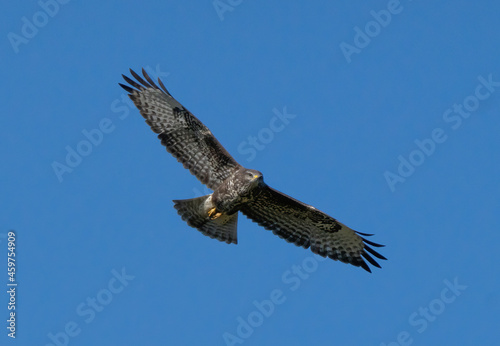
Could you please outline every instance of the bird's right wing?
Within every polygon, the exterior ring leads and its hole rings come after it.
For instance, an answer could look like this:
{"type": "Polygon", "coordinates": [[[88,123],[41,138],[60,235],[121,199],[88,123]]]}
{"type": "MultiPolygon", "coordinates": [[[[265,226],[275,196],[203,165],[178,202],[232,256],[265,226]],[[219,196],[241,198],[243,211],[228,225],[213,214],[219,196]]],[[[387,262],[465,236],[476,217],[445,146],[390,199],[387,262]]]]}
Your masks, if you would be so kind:
{"type": "Polygon", "coordinates": [[[371,273],[371,271],[364,259],[376,267],[381,267],[369,254],[381,259],[387,259],[367,245],[378,247],[384,246],[361,237],[360,235],[369,236],[371,235],[354,231],[332,217],[311,206],[301,202],[266,185],[264,185],[260,194],[254,200],[250,201],[241,208],[242,213],[255,222],[287,241],[306,248],[310,247],[314,253],[360,267],[371,273]]]}
{"type": "Polygon", "coordinates": [[[143,69],[142,72],[145,80],[131,69],[130,71],[135,81],[124,75],[125,80],[131,86],[120,84],[120,86],[129,92],[129,96],[152,129],[170,153],[204,184],[213,190],[240,166],[217,140],[206,126],[176,100],[172,97],[163,84],[158,78],[159,88],[143,69]]]}

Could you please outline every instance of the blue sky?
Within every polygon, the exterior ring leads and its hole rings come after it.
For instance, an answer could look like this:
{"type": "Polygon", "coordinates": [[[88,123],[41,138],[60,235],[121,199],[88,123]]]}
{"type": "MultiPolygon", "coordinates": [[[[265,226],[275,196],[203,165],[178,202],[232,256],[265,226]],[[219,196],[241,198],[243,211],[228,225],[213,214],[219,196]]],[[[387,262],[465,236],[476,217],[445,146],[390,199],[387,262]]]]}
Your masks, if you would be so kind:
{"type": "Polygon", "coordinates": [[[444,345],[496,345],[499,339],[498,314],[500,309],[498,251],[500,94],[500,27],[498,2],[370,1],[368,5],[350,1],[322,3],[300,1],[148,1],[140,3],[42,0],[13,2],[0,14],[1,58],[0,144],[2,161],[0,173],[0,284],[1,344],[34,345],[444,345]],[[207,193],[203,186],[166,152],[118,84],[131,67],[160,77],[175,97],[208,126],[230,153],[244,166],[262,171],[268,184],[327,213],[360,232],[376,234],[370,240],[387,245],[380,252],[389,259],[370,274],[358,268],[314,256],[310,251],[290,245],[242,216],[239,221],[238,246],[219,243],[188,227],[177,215],[170,200],[195,197],[207,193]],[[7,233],[16,232],[16,341],[8,337],[7,233]]]}

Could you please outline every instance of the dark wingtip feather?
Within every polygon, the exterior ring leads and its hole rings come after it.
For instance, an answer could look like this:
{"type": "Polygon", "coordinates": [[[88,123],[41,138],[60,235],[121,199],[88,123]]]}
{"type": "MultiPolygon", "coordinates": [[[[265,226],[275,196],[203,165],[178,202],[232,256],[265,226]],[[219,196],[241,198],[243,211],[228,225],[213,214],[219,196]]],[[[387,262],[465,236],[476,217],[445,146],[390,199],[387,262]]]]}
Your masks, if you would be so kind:
{"type": "Polygon", "coordinates": [[[132,92],[136,90],[126,85],[119,83],[118,83],[123,89],[130,93],[132,93],[132,92]]]}
{"type": "Polygon", "coordinates": [[[166,87],[164,85],[160,79],[159,77],[158,80],[160,86],[167,94],[167,95],[171,96],[171,95],[168,91],[166,87]]]}
{"type": "Polygon", "coordinates": [[[143,67],[142,69],[142,73],[144,77],[150,85],[156,89],[160,90],[160,89],[155,83],[152,79],[147,73],[143,67]]]}
{"type": "Polygon", "coordinates": [[[151,88],[151,84],[150,86],[149,83],[144,80],[141,76],[131,69],[130,70],[130,71],[133,77],[140,83],[147,88],[151,88]]]}
{"type": "Polygon", "coordinates": [[[355,231],[356,233],[364,236],[372,236],[375,234],[370,234],[364,233],[357,231],[355,231]]]}
{"type": "Polygon", "coordinates": [[[372,273],[370,268],[369,267],[366,263],[367,262],[362,261],[362,263],[360,263],[360,266],[365,270],[370,273],[372,273]]]}
{"type": "Polygon", "coordinates": [[[122,75],[125,81],[135,88],[139,90],[143,90],[145,89],[144,87],[125,75],[122,75]]]}
{"type": "Polygon", "coordinates": [[[381,268],[381,267],[369,254],[364,251],[361,253],[364,258],[371,264],[376,267],[381,268]]]}
{"type": "Polygon", "coordinates": [[[387,260],[387,258],[386,258],[382,255],[377,252],[369,247],[370,246],[364,245],[365,250],[366,250],[373,255],[378,258],[383,260],[387,260]]]}
{"type": "Polygon", "coordinates": [[[385,247],[385,245],[383,245],[376,243],[373,242],[361,237],[361,238],[365,243],[375,247],[385,247]]]}

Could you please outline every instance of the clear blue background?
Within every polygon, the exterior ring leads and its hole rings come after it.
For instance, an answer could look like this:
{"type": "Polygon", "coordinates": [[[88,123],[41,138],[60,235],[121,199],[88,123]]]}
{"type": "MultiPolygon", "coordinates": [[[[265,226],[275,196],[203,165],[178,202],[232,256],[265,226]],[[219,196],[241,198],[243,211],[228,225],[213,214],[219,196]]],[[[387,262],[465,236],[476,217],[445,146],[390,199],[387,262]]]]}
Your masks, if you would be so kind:
{"type": "Polygon", "coordinates": [[[51,332],[64,345],[226,345],[223,335],[232,334],[246,345],[497,345],[499,338],[498,313],[500,309],[498,251],[500,97],[500,86],[455,130],[442,118],[445,111],[474,93],[480,75],[500,82],[500,6],[497,1],[460,1],[446,2],[401,0],[398,13],[348,62],[340,48],[342,42],[354,46],[355,30],[374,20],[370,11],[387,10],[388,1],[322,3],[307,1],[233,1],[232,9],[218,14],[211,0],[126,2],[71,1],[63,5],[43,24],[42,6],[35,1],[11,2],[0,14],[1,51],[0,118],[0,214],[0,344],[49,345],[51,332]],[[376,234],[371,240],[388,245],[380,251],[389,259],[371,274],[358,268],[333,261],[318,262],[311,252],[291,245],[240,216],[238,246],[228,245],[205,237],[181,221],[170,201],[205,194],[203,186],[166,152],[137,111],[122,101],[125,93],[117,84],[128,68],[157,70],[173,95],[202,120],[241,164],[262,171],[268,184],[328,213],[358,231],[376,234]],[[437,127],[448,137],[392,192],[383,174],[387,171],[397,174],[400,155],[407,159],[416,148],[415,140],[427,139],[437,127]],[[8,230],[17,231],[17,341],[7,337],[6,237],[8,230]],[[92,131],[107,117],[113,128],[72,171],[58,178],[53,169],[54,162],[66,164],[67,147],[74,149],[86,139],[82,131],[92,131]],[[238,147],[250,136],[258,136],[282,108],[297,116],[252,159],[238,147]],[[260,321],[254,302],[267,300],[278,289],[286,300],[260,321]],[[15,50],[8,34],[22,35],[23,17],[33,23],[34,17],[42,27],[15,50]],[[105,301],[89,323],[76,309],[94,296],[105,301]],[[251,315],[258,323],[251,333],[238,332],[238,323],[251,315]],[[113,280],[113,270],[135,277],[122,286],[113,280]],[[305,277],[288,271],[305,263],[311,272],[305,277]],[[75,337],[61,335],[68,325],[80,332],[75,337]],[[455,293],[447,289],[446,280],[461,285],[455,293]],[[301,283],[295,291],[282,275],[301,283]],[[122,291],[109,295],[108,284],[122,291]],[[423,308],[430,309],[430,318],[423,317],[423,308]]]}

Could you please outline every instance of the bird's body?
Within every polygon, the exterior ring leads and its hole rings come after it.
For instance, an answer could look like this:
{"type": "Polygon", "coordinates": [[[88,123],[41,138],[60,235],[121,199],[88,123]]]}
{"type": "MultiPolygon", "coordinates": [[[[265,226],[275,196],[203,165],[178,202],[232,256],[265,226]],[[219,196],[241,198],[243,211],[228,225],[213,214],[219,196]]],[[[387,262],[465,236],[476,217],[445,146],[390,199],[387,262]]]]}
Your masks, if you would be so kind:
{"type": "Polygon", "coordinates": [[[252,200],[258,196],[264,187],[263,177],[261,173],[257,171],[241,167],[237,172],[222,182],[212,194],[212,200],[217,211],[231,214],[240,210],[241,206],[252,200]]]}
{"type": "Polygon", "coordinates": [[[129,96],[168,151],[204,184],[213,190],[212,194],[191,199],[181,200],[174,200],[174,206],[184,221],[207,236],[228,243],[237,243],[237,214],[241,212],[255,222],[287,241],[306,248],[310,247],[314,253],[370,270],[364,259],[375,266],[380,267],[370,254],[380,259],[386,259],[367,245],[378,247],[382,246],[360,237],[370,235],[355,231],[315,208],[292,198],[268,186],[259,171],[245,168],[237,163],[215,138],[207,127],[170,95],[159,79],[159,88],[143,70],[144,79],[131,69],[131,73],[137,82],[125,76],[123,77],[131,86],[119,84],[129,92],[129,96]]]}

